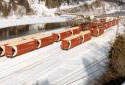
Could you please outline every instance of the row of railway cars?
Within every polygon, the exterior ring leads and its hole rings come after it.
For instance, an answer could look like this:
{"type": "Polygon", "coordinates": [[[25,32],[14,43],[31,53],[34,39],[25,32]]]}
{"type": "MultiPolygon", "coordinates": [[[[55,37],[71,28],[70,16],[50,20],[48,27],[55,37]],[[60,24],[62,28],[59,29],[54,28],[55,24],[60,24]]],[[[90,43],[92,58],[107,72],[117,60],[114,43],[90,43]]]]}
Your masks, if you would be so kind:
{"type": "Polygon", "coordinates": [[[117,25],[115,24],[119,24],[118,23],[119,18],[118,17],[116,18],[111,19],[113,20],[109,19],[108,20],[104,19],[101,19],[95,22],[93,22],[86,24],[82,24],[78,26],[70,28],[67,29],[62,31],[50,34],[45,34],[39,33],[26,36],[18,38],[8,40],[0,42],[0,56],[8,56],[6,57],[11,58],[34,50],[40,48],[53,44],[55,42],[63,41],[61,43],[61,47],[63,50],[67,50],[76,46],[89,40],[93,37],[96,37],[104,33],[105,30],[111,27],[117,25]]]}
{"type": "Polygon", "coordinates": [[[110,20],[112,19],[104,20],[106,19],[101,19],[98,21],[89,23],[89,27],[88,25],[86,30],[82,30],[80,33],[69,37],[62,40],[61,47],[63,49],[67,50],[74,47],[79,45],[89,40],[93,37],[97,37],[103,34],[105,31],[107,29],[118,24],[119,19],[117,16],[117,18],[110,20]]]}

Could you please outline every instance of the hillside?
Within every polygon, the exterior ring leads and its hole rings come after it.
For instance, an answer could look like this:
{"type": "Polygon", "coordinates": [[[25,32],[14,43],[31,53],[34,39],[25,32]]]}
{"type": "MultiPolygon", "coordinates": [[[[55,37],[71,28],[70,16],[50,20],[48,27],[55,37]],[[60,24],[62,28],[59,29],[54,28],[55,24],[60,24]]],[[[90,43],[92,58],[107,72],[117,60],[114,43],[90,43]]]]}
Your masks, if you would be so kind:
{"type": "MultiPolygon", "coordinates": [[[[82,1],[83,2],[82,0],[0,0],[0,17],[9,17],[7,16],[20,17],[26,15],[35,15],[36,13],[42,16],[46,15],[49,11],[50,12],[49,8],[50,9],[55,8],[61,7],[59,6],[66,4],[64,5],[68,4],[66,5],[76,4],[80,4],[78,3],[82,1]]],[[[51,13],[50,15],[52,15],[51,13]]]]}

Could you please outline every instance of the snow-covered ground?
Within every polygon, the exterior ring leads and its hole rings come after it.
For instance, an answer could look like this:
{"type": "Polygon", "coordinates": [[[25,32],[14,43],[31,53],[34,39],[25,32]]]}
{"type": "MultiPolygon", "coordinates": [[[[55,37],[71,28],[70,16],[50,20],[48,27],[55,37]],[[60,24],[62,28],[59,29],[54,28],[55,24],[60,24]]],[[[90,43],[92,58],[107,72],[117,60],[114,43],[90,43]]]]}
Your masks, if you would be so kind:
{"type": "Polygon", "coordinates": [[[125,85],[125,81],[124,83],[121,85],[125,85]]]}
{"type": "MultiPolygon", "coordinates": [[[[109,42],[115,39],[117,27],[116,25],[108,30],[102,35],[78,46],[67,51],[62,50],[60,47],[61,42],[55,43],[54,44],[31,52],[20,56],[18,56],[12,59],[9,59],[5,57],[0,58],[0,84],[3,85],[28,85],[37,84],[43,85],[86,85],[89,81],[91,79],[98,75],[102,72],[104,68],[105,62],[107,62],[107,57],[106,57],[110,48],[110,46],[109,42]]],[[[123,26],[120,26],[119,32],[123,31],[123,26]]],[[[51,31],[47,32],[50,33],[51,33],[51,31]]]]}

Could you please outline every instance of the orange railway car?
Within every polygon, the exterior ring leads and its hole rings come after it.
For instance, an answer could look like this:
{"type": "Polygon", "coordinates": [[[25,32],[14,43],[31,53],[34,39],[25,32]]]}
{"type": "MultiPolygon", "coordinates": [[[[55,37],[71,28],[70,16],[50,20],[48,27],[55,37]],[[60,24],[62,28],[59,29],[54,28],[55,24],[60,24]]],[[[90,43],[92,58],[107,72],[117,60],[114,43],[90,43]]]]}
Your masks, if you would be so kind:
{"type": "Polygon", "coordinates": [[[54,42],[55,40],[56,42],[59,41],[63,40],[63,39],[68,37],[72,35],[72,31],[69,29],[65,30],[64,30],[60,32],[53,33],[54,42]]]}
{"type": "Polygon", "coordinates": [[[23,40],[22,38],[13,38],[15,39],[11,39],[3,41],[0,42],[0,55],[1,57],[5,55],[5,46],[11,43],[16,42],[23,40]]]}
{"type": "Polygon", "coordinates": [[[110,21],[105,23],[107,24],[107,28],[108,30],[111,26],[110,21]]]}
{"type": "Polygon", "coordinates": [[[23,54],[24,54],[31,51],[35,50],[37,47],[37,41],[32,39],[27,39],[29,40],[23,40],[18,42],[14,42],[5,46],[5,55],[10,58],[23,54]]]}
{"type": "Polygon", "coordinates": [[[113,23],[112,19],[110,22],[109,20],[110,26],[111,28],[113,25],[112,21],[113,23]]]}
{"type": "Polygon", "coordinates": [[[42,36],[37,36],[34,38],[33,39],[37,40],[37,48],[39,48],[47,46],[54,43],[54,39],[52,35],[40,35],[42,36]]]}
{"type": "Polygon", "coordinates": [[[117,23],[115,18],[113,21],[113,25],[114,27],[117,23]]]}
{"type": "Polygon", "coordinates": [[[105,27],[103,24],[99,23],[97,23],[94,27],[90,29],[91,35],[95,37],[96,37],[104,33],[105,27]]]}
{"type": "Polygon", "coordinates": [[[33,39],[37,40],[37,48],[40,48],[54,43],[54,40],[52,34],[50,35],[46,34],[48,35],[40,33],[39,33],[35,34],[34,34],[23,37],[23,39],[27,40],[28,39],[33,39]]]}
{"type": "Polygon", "coordinates": [[[89,31],[85,31],[83,32],[79,33],[81,34],[74,35],[64,39],[65,40],[62,40],[61,48],[65,50],[68,50],[69,49],[77,46],[84,42],[85,42],[91,39],[91,32],[89,31]]]}
{"type": "Polygon", "coordinates": [[[104,33],[104,29],[93,29],[92,31],[91,29],[91,34],[93,37],[97,37],[104,33]]]}
{"type": "Polygon", "coordinates": [[[85,31],[85,28],[88,23],[84,23],[79,25],[81,31],[85,31]]]}
{"type": "Polygon", "coordinates": [[[104,28],[105,30],[108,29],[108,25],[106,21],[104,24],[104,28]]]}
{"type": "Polygon", "coordinates": [[[88,29],[87,31],[81,32],[80,35],[82,39],[82,43],[83,43],[91,39],[92,37],[91,33],[88,29]]]}
{"type": "Polygon", "coordinates": [[[100,19],[100,23],[105,23],[106,21],[106,19],[100,19]]]}
{"type": "Polygon", "coordinates": [[[61,48],[67,50],[76,46],[80,44],[81,44],[82,39],[81,38],[79,34],[75,35],[74,35],[67,38],[63,40],[62,39],[62,43],[61,48]]]}
{"type": "Polygon", "coordinates": [[[81,28],[77,26],[78,27],[74,27],[70,28],[72,32],[73,35],[78,34],[81,32],[81,28]]]}

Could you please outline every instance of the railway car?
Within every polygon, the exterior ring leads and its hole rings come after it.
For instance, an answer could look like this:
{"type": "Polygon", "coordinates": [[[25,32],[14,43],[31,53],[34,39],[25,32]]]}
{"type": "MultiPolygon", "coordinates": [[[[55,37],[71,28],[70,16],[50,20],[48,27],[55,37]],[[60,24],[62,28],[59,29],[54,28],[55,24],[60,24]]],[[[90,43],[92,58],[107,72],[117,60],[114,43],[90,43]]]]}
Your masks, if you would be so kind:
{"type": "Polygon", "coordinates": [[[108,30],[108,23],[106,22],[103,24],[104,26],[105,31],[107,28],[108,30]]]}
{"type": "Polygon", "coordinates": [[[116,24],[118,24],[120,19],[117,17],[116,20],[116,24]]]}
{"type": "Polygon", "coordinates": [[[81,28],[78,26],[76,27],[74,27],[70,28],[73,35],[78,34],[81,32],[81,28]]]}
{"type": "Polygon", "coordinates": [[[97,37],[103,34],[104,33],[104,29],[95,29],[97,30],[93,30],[93,36],[96,37],[97,37]]]}
{"type": "Polygon", "coordinates": [[[93,23],[93,22],[89,24],[88,27],[89,30],[96,29],[97,29],[97,23],[93,23]]]}
{"type": "Polygon", "coordinates": [[[15,39],[11,39],[3,41],[0,42],[0,55],[1,57],[5,55],[5,46],[11,43],[20,41],[24,40],[21,38],[13,38],[15,39]]]}
{"type": "Polygon", "coordinates": [[[115,26],[115,20],[113,18],[112,22],[112,26],[115,26]]]}
{"type": "Polygon", "coordinates": [[[54,39],[52,35],[40,35],[42,36],[37,36],[34,38],[33,39],[37,40],[37,48],[45,47],[46,46],[54,43],[54,39]]]}
{"type": "Polygon", "coordinates": [[[111,25],[110,26],[110,21],[108,21],[107,23],[106,21],[107,27],[107,29],[109,29],[111,25]]]}
{"type": "Polygon", "coordinates": [[[81,32],[80,34],[82,41],[81,43],[83,43],[91,39],[92,37],[91,33],[88,29],[87,31],[81,32]]]}
{"type": "Polygon", "coordinates": [[[115,24],[116,26],[119,22],[120,18],[118,17],[114,19],[115,24]]]}
{"type": "Polygon", "coordinates": [[[110,17],[108,21],[107,19],[108,26],[109,28],[115,25],[113,23],[114,18],[112,17],[110,17]]]}
{"type": "Polygon", "coordinates": [[[104,24],[99,21],[93,21],[95,22],[91,22],[89,26],[89,30],[93,29],[97,29],[99,25],[100,25],[104,24]]]}
{"type": "Polygon", "coordinates": [[[82,39],[81,38],[79,34],[75,34],[77,35],[73,35],[69,37],[62,40],[61,48],[65,50],[67,50],[76,46],[80,44],[81,44],[82,39]]]}
{"type": "Polygon", "coordinates": [[[100,23],[101,23],[104,29],[104,30],[108,29],[107,22],[106,24],[106,19],[100,19],[100,23]]]}
{"type": "Polygon", "coordinates": [[[113,20],[111,20],[110,23],[110,27],[114,26],[113,25],[113,20]]]}
{"type": "Polygon", "coordinates": [[[115,20],[115,21],[116,26],[119,22],[118,21],[120,20],[116,19],[115,20]]]}
{"type": "Polygon", "coordinates": [[[5,55],[9,58],[11,58],[19,55],[24,54],[31,51],[35,50],[37,47],[37,41],[33,39],[26,39],[28,40],[23,40],[18,42],[14,42],[5,46],[5,55]]]}
{"type": "Polygon", "coordinates": [[[106,19],[100,19],[100,23],[105,23],[106,21],[106,19]]]}
{"type": "Polygon", "coordinates": [[[80,32],[80,33],[69,37],[62,40],[61,48],[65,50],[68,50],[69,49],[77,46],[84,42],[85,42],[91,39],[92,35],[91,37],[91,33],[88,29],[87,31],[80,32]]]}
{"type": "Polygon", "coordinates": [[[72,35],[72,31],[69,29],[67,29],[60,32],[57,32],[52,34],[53,36],[53,38],[55,42],[63,40],[63,39],[68,37],[72,35]]]}
{"type": "Polygon", "coordinates": [[[102,24],[99,25],[95,28],[97,29],[93,29],[89,30],[91,31],[91,35],[94,37],[97,37],[104,33],[104,28],[102,24]]]}
{"type": "Polygon", "coordinates": [[[114,24],[117,25],[117,21],[118,20],[114,19],[114,24]]]}
{"type": "Polygon", "coordinates": [[[81,31],[83,31],[87,30],[90,24],[90,22],[85,22],[79,25],[81,31]]]}
{"type": "Polygon", "coordinates": [[[81,31],[84,31],[85,24],[80,24],[79,26],[81,31]]]}

